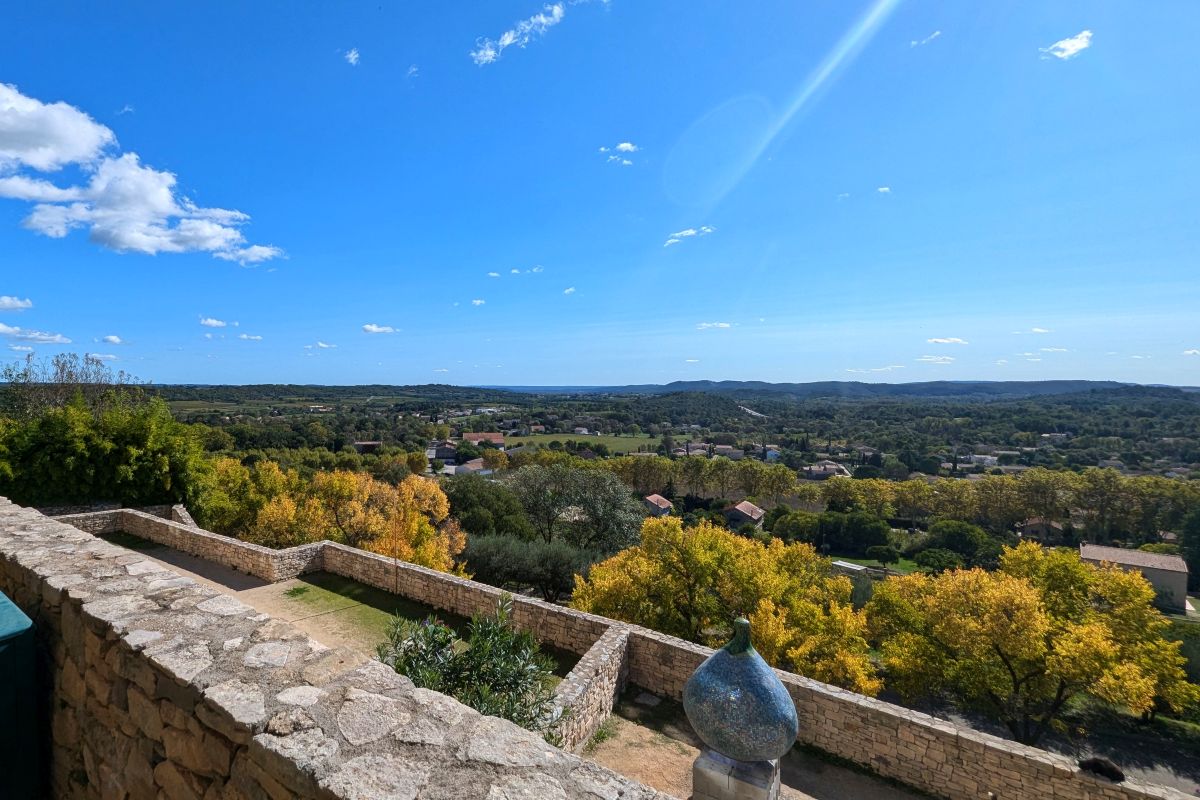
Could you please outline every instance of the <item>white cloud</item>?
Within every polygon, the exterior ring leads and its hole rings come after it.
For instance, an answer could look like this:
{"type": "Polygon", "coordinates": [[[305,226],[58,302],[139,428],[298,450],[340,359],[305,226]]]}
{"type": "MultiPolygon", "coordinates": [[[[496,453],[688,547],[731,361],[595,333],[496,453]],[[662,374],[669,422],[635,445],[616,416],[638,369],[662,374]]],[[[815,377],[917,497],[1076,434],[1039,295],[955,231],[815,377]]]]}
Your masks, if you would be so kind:
{"type": "Polygon", "coordinates": [[[940,37],[943,33],[939,30],[936,30],[922,40],[911,40],[909,46],[913,48],[926,45],[931,42],[940,37]]]}
{"type": "Polygon", "coordinates": [[[222,320],[210,317],[200,317],[199,324],[206,327],[217,328],[223,328],[229,324],[222,320]]]}
{"type": "Polygon", "coordinates": [[[1042,58],[1054,57],[1064,61],[1076,56],[1091,45],[1092,31],[1084,30],[1074,36],[1060,40],[1045,48],[1039,48],[1043,54],[1042,58]]]}
{"type": "Polygon", "coordinates": [[[87,114],[64,102],[45,103],[20,93],[16,86],[0,83],[0,168],[14,169],[22,165],[41,171],[53,171],[72,163],[89,163],[97,159],[104,149],[116,143],[116,137],[110,129],[96,122],[87,114]]]}
{"type": "Polygon", "coordinates": [[[520,274],[520,269],[514,268],[510,269],[510,274],[520,274]]]}
{"type": "Polygon", "coordinates": [[[119,358],[114,354],[86,353],[86,357],[94,359],[109,361],[114,361],[119,358]]]}
{"type": "Polygon", "coordinates": [[[12,326],[0,323],[0,335],[12,339],[34,343],[53,344],[70,344],[72,340],[60,334],[49,333],[12,326]]]}
{"type": "Polygon", "coordinates": [[[450,369],[442,368],[438,368],[433,370],[436,373],[448,373],[450,369]]]}
{"type": "Polygon", "coordinates": [[[887,366],[867,369],[865,368],[846,368],[847,372],[864,374],[869,373],[881,373],[890,372],[906,368],[902,365],[889,365],[887,366]]]}
{"type": "Polygon", "coordinates": [[[351,48],[350,50],[345,52],[344,55],[345,60],[352,66],[357,66],[360,59],[360,54],[357,48],[351,48]]]}
{"type": "Polygon", "coordinates": [[[1041,362],[1042,358],[1038,357],[1034,357],[1032,358],[1027,358],[1026,361],[1031,362],[1041,362]]]}
{"type": "Polygon", "coordinates": [[[264,336],[258,335],[252,335],[244,333],[238,335],[238,339],[249,341],[262,341],[264,336]]]}
{"type": "Polygon", "coordinates": [[[413,79],[419,77],[419,69],[416,64],[412,64],[406,72],[405,77],[408,79],[413,79]]]}
{"type": "Polygon", "coordinates": [[[1152,358],[1151,356],[1147,355],[1131,355],[1129,358],[1137,360],[1148,360],[1152,358]]]}
{"type": "Polygon", "coordinates": [[[119,116],[135,113],[136,109],[132,105],[127,103],[119,110],[115,113],[119,116]]]}
{"type": "Polygon", "coordinates": [[[328,343],[318,340],[315,346],[319,349],[333,349],[337,347],[337,345],[328,343]]]}
{"type": "Polygon", "coordinates": [[[363,332],[369,334],[391,334],[397,332],[395,328],[391,326],[380,325],[372,323],[362,325],[363,332]]]}
{"type": "Polygon", "coordinates": [[[697,324],[696,328],[699,330],[716,329],[727,329],[732,327],[732,324],[727,322],[702,322],[697,324]]]}
{"type": "Polygon", "coordinates": [[[210,340],[214,338],[214,334],[210,333],[205,333],[203,338],[210,340]]]}
{"type": "Polygon", "coordinates": [[[685,363],[699,363],[701,359],[690,358],[689,359],[685,359],[685,363]]]}
{"type": "Polygon", "coordinates": [[[9,349],[16,352],[31,352],[35,349],[33,347],[22,345],[9,345],[9,349]]]}
{"type": "Polygon", "coordinates": [[[1034,327],[1029,331],[1034,334],[1047,334],[1053,331],[1039,327],[1034,327]]]}
{"type": "Polygon", "coordinates": [[[630,153],[636,152],[640,149],[638,146],[630,142],[621,142],[616,145],[615,149],[619,152],[630,153]]]}
{"type": "Polygon", "coordinates": [[[970,342],[958,337],[940,337],[938,338],[931,338],[927,339],[927,343],[940,344],[949,344],[966,345],[970,342]]]}
{"type": "Polygon", "coordinates": [[[102,337],[100,341],[107,344],[116,345],[121,345],[125,343],[119,336],[115,335],[107,335],[102,337]]]}
{"type": "Polygon", "coordinates": [[[607,163],[616,163],[623,166],[630,166],[634,163],[630,160],[616,155],[610,155],[607,159],[607,163]]]}
{"type": "Polygon", "coordinates": [[[955,357],[932,355],[924,355],[914,360],[919,362],[932,364],[947,365],[955,361],[955,357]]]}
{"type": "Polygon", "coordinates": [[[890,194],[892,190],[889,186],[883,186],[877,188],[877,192],[881,194],[890,194]]]}
{"type": "Polygon", "coordinates": [[[497,272],[489,272],[488,271],[487,276],[493,278],[499,278],[500,274],[497,272]]]}
{"type": "Polygon", "coordinates": [[[529,270],[532,273],[542,273],[544,270],[543,266],[539,265],[536,265],[529,270]]]}
{"type": "Polygon", "coordinates": [[[482,299],[473,299],[471,302],[473,306],[477,306],[476,307],[484,305],[486,301],[482,299]]]}
{"type": "Polygon", "coordinates": [[[848,192],[842,192],[844,193],[839,193],[836,197],[837,200],[842,201],[847,199],[851,197],[851,194],[848,192]]]}
{"type": "Polygon", "coordinates": [[[511,46],[525,47],[534,39],[542,36],[552,27],[560,23],[565,15],[565,4],[561,2],[545,5],[542,11],[516,23],[512,28],[504,32],[495,40],[488,38],[481,38],[476,41],[476,49],[469,53],[476,65],[483,66],[493,63],[500,58],[504,50],[511,46]]]}
{"type": "Polygon", "coordinates": [[[32,308],[33,304],[31,300],[27,299],[22,299],[15,296],[0,296],[0,311],[4,311],[23,310],[32,308]]]}
{"type": "Polygon", "coordinates": [[[576,293],[576,288],[572,286],[567,288],[563,290],[563,295],[570,295],[576,293]]]}
{"type": "Polygon", "coordinates": [[[715,227],[705,225],[698,228],[689,228],[670,234],[663,247],[671,246],[678,243],[685,239],[695,237],[706,236],[716,231],[715,227]]]}
{"type": "Polygon", "coordinates": [[[83,112],[64,103],[46,104],[20,94],[16,87],[0,84],[0,173],[9,173],[0,178],[0,196],[35,204],[23,223],[27,229],[57,239],[80,227],[88,230],[91,241],[112,250],[147,254],[201,252],[246,265],[283,256],[278,247],[248,244],[240,229],[250,218],[241,211],[200,207],[176,191],[176,175],[141,164],[136,152],[110,156],[106,151],[117,144],[111,130],[95,122],[83,112]],[[17,173],[22,167],[47,173],[69,164],[80,165],[88,177],[83,185],[60,186],[41,178],[17,173]]]}
{"type": "Polygon", "coordinates": [[[1044,347],[1039,350],[1045,353],[1062,353],[1069,352],[1069,348],[1057,347],[1044,347]]]}
{"type": "Polygon", "coordinates": [[[1008,360],[1006,359],[999,359],[994,363],[997,365],[1003,365],[1008,364],[1008,360]]]}
{"type": "Polygon", "coordinates": [[[1190,349],[1183,351],[1182,355],[1187,356],[1200,356],[1200,349],[1190,349]]]}

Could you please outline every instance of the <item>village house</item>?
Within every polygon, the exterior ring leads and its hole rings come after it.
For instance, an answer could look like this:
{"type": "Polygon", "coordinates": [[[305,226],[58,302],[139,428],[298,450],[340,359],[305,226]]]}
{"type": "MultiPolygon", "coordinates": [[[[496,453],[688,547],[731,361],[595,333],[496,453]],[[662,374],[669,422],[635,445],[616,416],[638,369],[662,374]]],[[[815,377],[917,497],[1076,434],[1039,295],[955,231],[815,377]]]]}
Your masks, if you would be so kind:
{"type": "Polygon", "coordinates": [[[851,473],[846,467],[839,463],[831,460],[822,460],[811,466],[803,467],[803,477],[812,480],[824,480],[835,476],[850,477],[851,473]]]}
{"type": "Polygon", "coordinates": [[[644,503],[650,516],[657,517],[667,516],[673,508],[672,502],[659,494],[652,494],[644,498],[644,503]]]}
{"type": "Polygon", "coordinates": [[[748,501],[743,501],[725,511],[725,516],[729,527],[733,530],[737,530],[747,524],[759,527],[763,525],[764,510],[748,501]]]}
{"type": "Polygon", "coordinates": [[[464,432],[462,436],[462,440],[474,445],[478,445],[485,442],[501,449],[504,449],[505,439],[503,433],[493,432],[464,432]]]}
{"type": "Polygon", "coordinates": [[[1156,604],[1165,610],[1180,612],[1186,611],[1187,584],[1188,572],[1186,562],[1179,556],[1088,544],[1080,544],[1080,560],[1095,564],[1110,563],[1130,571],[1138,571],[1154,588],[1156,595],[1156,604]]]}
{"type": "Polygon", "coordinates": [[[722,456],[734,461],[739,461],[745,456],[744,451],[729,445],[715,445],[713,448],[713,454],[717,456],[722,456]]]}
{"type": "Polygon", "coordinates": [[[1064,529],[1062,524],[1042,517],[1034,517],[1026,520],[1021,526],[1020,534],[1023,539],[1027,539],[1045,544],[1061,543],[1064,529]]]}
{"type": "Polygon", "coordinates": [[[436,459],[448,464],[452,464],[456,461],[457,453],[457,444],[444,439],[443,441],[435,442],[431,448],[427,451],[427,455],[431,460],[436,459]]]}
{"type": "Polygon", "coordinates": [[[463,475],[470,474],[484,476],[492,475],[494,471],[485,465],[482,457],[465,462],[454,469],[454,475],[463,475]]]}

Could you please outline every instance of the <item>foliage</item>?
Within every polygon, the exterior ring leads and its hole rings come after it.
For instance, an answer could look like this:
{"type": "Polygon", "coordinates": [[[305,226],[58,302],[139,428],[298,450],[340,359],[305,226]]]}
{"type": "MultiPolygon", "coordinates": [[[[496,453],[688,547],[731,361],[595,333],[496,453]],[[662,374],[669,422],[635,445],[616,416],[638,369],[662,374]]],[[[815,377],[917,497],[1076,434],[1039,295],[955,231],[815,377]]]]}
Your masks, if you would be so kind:
{"type": "Polygon", "coordinates": [[[865,554],[867,558],[873,559],[884,565],[896,563],[901,559],[901,553],[896,548],[890,545],[876,545],[866,549],[865,554]]]}
{"type": "Polygon", "coordinates": [[[1075,696],[1090,695],[1147,715],[1162,705],[1179,711],[1197,702],[1199,688],[1186,682],[1179,644],[1163,637],[1167,623],[1152,606],[1153,590],[1140,574],[1086,564],[1071,550],[1046,551],[1032,542],[1004,550],[999,571],[953,570],[934,576],[919,574],[890,579],[877,586],[867,610],[872,640],[878,643],[889,686],[908,698],[943,693],[965,707],[981,710],[1001,721],[1018,741],[1035,744],[1056,722],[1065,705],[1075,696]]]}
{"type": "Polygon", "coordinates": [[[465,548],[465,537],[457,525],[448,521],[449,501],[435,482],[411,474],[395,486],[362,473],[340,470],[318,473],[306,480],[293,470],[283,471],[274,461],[260,460],[250,469],[229,458],[216,458],[209,483],[193,508],[198,522],[205,527],[271,547],[285,547],[327,539],[376,552],[386,556],[443,571],[455,571],[455,556],[465,548]]]}
{"type": "Polygon", "coordinates": [[[504,484],[475,475],[462,475],[446,479],[442,485],[450,504],[450,512],[458,521],[469,536],[489,536],[499,534],[524,539],[534,538],[535,533],[516,495],[504,484]]]}
{"type": "Polygon", "coordinates": [[[553,464],[546,466],[531,464],[516,471],[509,480],[509,486],[520,502],[537,535],[547,542],[561,539],[579,548],[609,552],[614,552],[637,541],[638,527],[643,516],[640,508],[619,478],[605,470],[572,467],[565,464],[553,464]]]}
{"type": "Polygon", "coordinates": [[[512,598],[506,594],[499,602],[494,615],[473,617],[465,642],[451,629],[431,618],[419,624],[398,616],[391,621],[386,640],[378,648],[379,659],[410,679],[416,686],[447,694],[486,715],[502,717],[555,742],[561,717],[554,701],[551,661],[543,655],[533,634],[516,630],[512,623],[512,598]]]}
{"type": "Polygon", "coordinates": [[[106,394],[90,401],[79,391],[60,406],[46,405],[48,394],[24,406],[25,416],[5,422],[0,417],[0,494],[24,505],[48,505],[109,500],[132,506],[193,501],[206,469],[199,430],[175,421],[163,400],[122,393],[106,394]]]}
{"type": "Polygon", "coordinates": [[[475,580],[497,587],[518,590],[533,587],[548,601],[555,602],[572,590],[576,574],[586,575],[589,567],[600,558],[596,553],[576,548],[562,541],[525,540],[503,535],[471,537],[463,554],[467,568],[475,580]]]}
{"type": "Polygon", "coordinates": [[[766,545],[703,522],[685,531],[679,518],[646,519],[640,543],[593,567],[589,577],[577,579],[572,605],[576,608],[631,622],[711,646],[722,646],[737,615],[745,614],[752,620],[756,648],[774,665],[871,695],[881,688],[869,660],[865,638],[865,620],[850,607],[851,584],[847,578],[833,574],[829,561],[820,557],[809,544],[785,545],[777,539],[766,545]]]}
{"type": "Polygon", "coordinates": [[[958,569],[964,565],[964,560],[958,553],[944,548],[929,548],[918,553],[913,557],[914,562],[924,570],[933,574],[941,573],[947,570],[958,569]]]}

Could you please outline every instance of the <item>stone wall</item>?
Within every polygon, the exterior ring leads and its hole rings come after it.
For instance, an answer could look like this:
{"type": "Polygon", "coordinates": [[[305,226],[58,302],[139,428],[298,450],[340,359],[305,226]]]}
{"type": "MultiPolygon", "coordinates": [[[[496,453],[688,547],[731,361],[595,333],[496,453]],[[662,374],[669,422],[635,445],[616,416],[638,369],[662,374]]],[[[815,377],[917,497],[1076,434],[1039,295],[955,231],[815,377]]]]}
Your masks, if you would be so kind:
{"type": "MultiPolygon", "coordinates": [[[[1187,796],[1175,790],[1131,781],[1116,785],[1077,769],[1071,760],[897,706],[868,698],[789,673],[778,672],[796,703],[801,725],[799,741],[939,797],[1020,800],[1184,800],[1187,796]]],[[[567,723],[567,743],[575,747],[589,738],[611,706],[608,696],[627,683],[679,700],[686,680],[712,650],[664,634],[523,597],[514,598],[514,622],[523,629],[533,631],[542,641],[583,655],[559,693],[560,703],[575,710],[577,723],[567,723]]],[[[131,510],[115,511],[126,531],[274,581],[321,568],[463,616],[492,609],[500,594],[499,589],[327,541],[276,552],[131,510]]]]}
{"type": "Polygon", "coordinates": [[[556,688],[557,704],[567,713],[561,728],[562,747],[573,750],[586,743],[609,715],[626,686],[628,674],[627,649],[630,629],[622,625],[613,625],[586,653],[567,677],[556,688]]]}
{"type": "Polygon", "coordinates": [[[0,588],[35,620],[45,691],[41,702],[51,722],[50,797],[97,800],[279,800],[283,798],[452,800],[670,800],[666,796],[546,744],[542,739],[505,721],[481,715],[443,695],[418,688],[383,665],[353,651],[326,648],[289,626],[125,549],[0,498],[0,588]]]}

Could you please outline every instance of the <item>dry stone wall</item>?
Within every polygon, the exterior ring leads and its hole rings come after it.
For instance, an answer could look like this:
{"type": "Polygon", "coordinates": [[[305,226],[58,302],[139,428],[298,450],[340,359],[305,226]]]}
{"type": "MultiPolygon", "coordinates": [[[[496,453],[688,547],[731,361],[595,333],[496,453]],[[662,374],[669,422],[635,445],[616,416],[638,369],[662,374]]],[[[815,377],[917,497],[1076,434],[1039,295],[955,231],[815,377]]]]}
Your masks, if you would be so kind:
{"type": "MultiPolygon", "coordinates": [[[[941,798],[989,798],[1000,800],[1183,800],[1188,797],[1177,790],[1130,781],[1117,785],[1080,770],[1065,758],[785,672],[778,672],[797,706],[800,723],[800,741],[941,798]]],[[[627,683],[679,700],[687,679],[712,650],[661,633],[527,598],[514,598],[514,622],[546,642],[584,656],[558,691],[560,704],[573,711],[564,733],[571,747],[586,742],[611,708],[611,698],[627,683]]],[[[502,592],[492,587],[327,541],[277,552],[136,511],[120,510],[114,525],[123,530],[273,581],[315,570],[334,572],[462,616],[491,610],[502,592]]],[[[84,525],[101,525],[88,518],[84,525]]]]}
{"type": "Polygon", "coordinates": [[[43,701],[52,734],[48,796],[73,800],[281,800],[285,798],[439,800],[671,800],[664,795],[562,751],[506,721],[483,716],[445,696],[417,688],[385,666],[351,650],[325,648],[288,625],[131,552],[0,498],[0,588],[35,620],[45,683],[43,701]]]}

